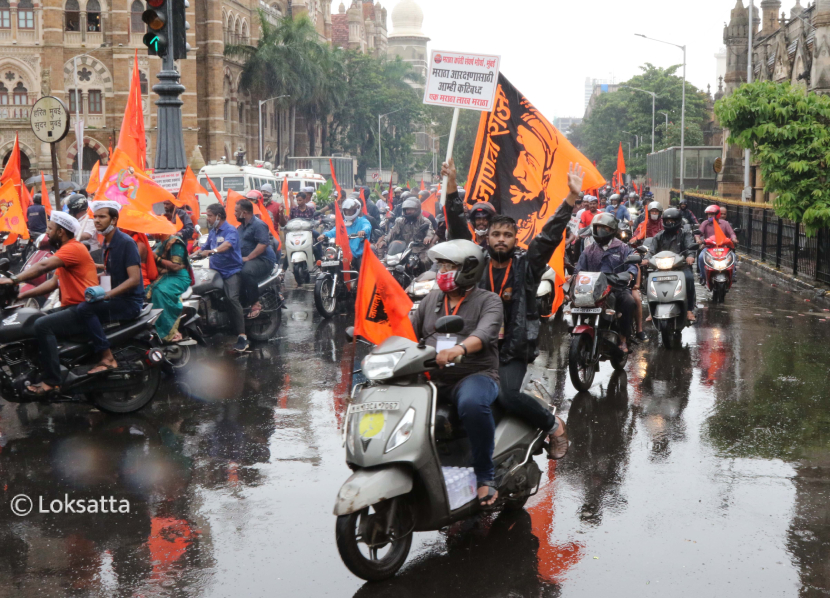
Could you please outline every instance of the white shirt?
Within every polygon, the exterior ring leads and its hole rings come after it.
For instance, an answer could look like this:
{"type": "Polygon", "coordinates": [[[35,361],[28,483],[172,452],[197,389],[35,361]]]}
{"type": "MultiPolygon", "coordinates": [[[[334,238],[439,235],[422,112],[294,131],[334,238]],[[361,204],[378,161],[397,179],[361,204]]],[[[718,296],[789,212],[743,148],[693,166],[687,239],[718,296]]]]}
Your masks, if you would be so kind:
{"type": "Polygon", "coordinates": [[[84,234],[88,234],[91,236],[87,241],[89,244],[89,248],[90,252],[100,249],[100,245],[98,241],[98,233],[94,225],[94,220],[87,215],[78,219],[80,227],[75,236],[79,241],[84,234]]]}
{"type": "Polygon", "coordinates": [[[377,200],[375,204],[378,209],[378,210],[383,211],[388,209],[388,205],[386,201],[385,202],[382,198],[377,200]]]}

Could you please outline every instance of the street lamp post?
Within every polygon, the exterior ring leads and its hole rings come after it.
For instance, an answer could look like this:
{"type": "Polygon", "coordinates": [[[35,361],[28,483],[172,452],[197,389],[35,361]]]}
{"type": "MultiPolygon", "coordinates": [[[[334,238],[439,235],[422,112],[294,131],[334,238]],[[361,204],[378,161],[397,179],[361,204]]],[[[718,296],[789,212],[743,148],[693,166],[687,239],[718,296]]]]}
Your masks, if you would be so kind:
{"type": "MultiPolygon", "coordinates": [[[[753,83],[753,30],[754,26],[753,19],[753,0],[749,0],[748,13],[748,45],[747,68],[747,83],[753,83]]],[[[751,154],[749,149],[745,149],[744,156],[744,200],[749,201],[752,197],[750,185],[750,164],[751,154]]]]}
{"type": "MultiPolygon", "coordinates": [[[[92,57],[90,53],[79,54],[73,57],[73,79],[75,88],[72,93],[75,95],[76,112],[76,124],[75,131],[77,151],[76,158],[78,166],[77,169],[78,183],[79,187],[83,185],[82,176],[83,146],[83,138],[79,138],[78,133],[80,129],[80,107],[79,86],[77,76],[77,61],[78,57],[83,56],[92,57]]],[[[55,200],[57,203],[58,199],[56,196],[55,200]]],[[[91,52],[97,51],[93,49],[91,52]]]]}
{"type": "Polygon", "coordinates": [[[391,112],[384,114],[378,116],[378,142],[379,160],[379,164],[378,175],[382,181],[382,157],[381,134],[381,118],[387,116],[388,116],[404,109],[402,108],[391,112]]]}
{"type": "Polygon", "coordinates": [[[262,115],[262,108],[264,104],[271,101],[279,99],[291,97],[288,95],[282,95],[263,100],[258,101],[258,121],[259,143],[259,160],[263,160],[263,138],[262,115]]]}
{"type": "Polygon", "coordinates": [[[680,158],[681,162],[680,169],[680,201],[684,196],[685,172],[685,161],[684,157],[685,147],[685,117],[686,95],[686,46],[664,41],[649,37],[643,34],[635,34],[635,35],[649,40],[674,46],[681,49],[683,53],[683,79],[682,96],[681,119],[681,154],[680,158]]]}
{"type": "Polygon", "coordinates": [[[656,93],[646,90],[628,86],[621,86],[621,88],[626,88],[641,92],[646,93],[652,96],[652,120],[651,143],[651,153],[654,153],[655,148],[654,145],[655,119],[656,98],[658,97],[656,93]]]}
{"type": "Polygon", "coordinates": [[[444,135],[442,136],[438,136],[432,137],[433,147],[433,178],[436,174],[437,170],[437,151],[435,147],[435,142],[441,139],[441,138],[448,137],[448,135],[444,135]]]}
{"type": "Polygon", "coordinates": [[[658,113],[665,115],[665,123],[666,135],[667,133],[669,113],[667,112],[662,112],[662,111],[658,113]]]}

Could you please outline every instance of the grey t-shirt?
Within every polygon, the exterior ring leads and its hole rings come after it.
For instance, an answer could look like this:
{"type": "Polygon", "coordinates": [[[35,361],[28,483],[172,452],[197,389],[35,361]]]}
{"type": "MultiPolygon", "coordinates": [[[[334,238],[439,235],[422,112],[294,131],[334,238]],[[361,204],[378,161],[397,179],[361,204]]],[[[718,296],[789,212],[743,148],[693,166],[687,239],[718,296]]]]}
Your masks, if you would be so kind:
{"type": "MultiPolygon", "coordinates": [[[[503,323],[503,304],[497,294],[474,286],[465,297],[456,314],[465,320],[465,325],[461,333],[454,335],[459,343],[471,336],[479,338],[483,344],[483,349],[464,358],[463,363],[441,369],[431,375],[435,384],[453,386],[471,374],[483,374],[499,382],[498,336],[503,323]]],[[[415,333],[419,339],[433,332],[437,320],[441,317],[452,314],[448,300],[445,308],[444,293],[439,290],[432,290],[420,303],[417,311],[410,316],[415,333]]],[[[439,337],[447,336],[435,334],[426,341],[429,346],[436,347],[439,337]]]]}

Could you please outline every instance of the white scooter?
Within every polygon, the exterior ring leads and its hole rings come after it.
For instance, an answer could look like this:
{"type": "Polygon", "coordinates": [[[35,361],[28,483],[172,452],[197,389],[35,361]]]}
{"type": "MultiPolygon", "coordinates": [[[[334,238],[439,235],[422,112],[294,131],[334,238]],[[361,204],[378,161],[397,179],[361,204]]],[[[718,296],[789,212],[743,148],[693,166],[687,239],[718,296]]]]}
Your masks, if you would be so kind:
{"type": "Polygon", "coordinates": [[[297,285],[300,286],[311,281],[311,272],[316,270],[313,250],[314,238],[314,221],[309,219],[296,218],[289,221],[284,228],[285,232],[285,246],[288,265],[292,268],[297,285]]]}
{"type": "Polygon", "coordinates": [[[550,266],[546,266],[545,271],[541,278],[536,297],[537,305],[537,310],[541,318],[549,318],[553,316],[552,310],[555,293],[555,272],[550,266]]]}

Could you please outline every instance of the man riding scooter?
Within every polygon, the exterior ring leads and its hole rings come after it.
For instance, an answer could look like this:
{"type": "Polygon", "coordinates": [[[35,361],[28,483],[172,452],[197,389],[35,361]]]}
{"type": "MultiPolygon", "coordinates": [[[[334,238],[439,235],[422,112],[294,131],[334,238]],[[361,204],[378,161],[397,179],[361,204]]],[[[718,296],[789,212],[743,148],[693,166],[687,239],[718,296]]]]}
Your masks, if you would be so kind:
{"type": "MultiPolygon", "coordinates": [[[[683,269],[684,276],[686,280],[687,296],[687,318],[689,322],[695,322],[696,318],[694,312],[696,304],[696,295],[693,276],[691,267],[694,263],[694,256],[698,246],[692,234],[682,230],[683,222],[678,208],[669,208],[663,214],[662,220],[664,230],[656,235],[650,250],[652,256],[664,251],[670,251],[686,258],[687,267],[683,269]]],[[[648,260],[643,260],[642,265],[648,265],[648,260]]]]}
{"type": "Polygon", "coordinates": [[[409,197],[402,202],[402,217],[397,219],[385,240],[387,246],[397,240],[402,241],[407,246],[413,242],[413,253],[418,255],[424,269],[429,269],[430,263],[427,253],[427,249],[434,239],[434,230],[429,220],[423,216],[419,200],[413,197],[409,197]]]}
{"type": "MultiPolygon", "coordinates": [[[[704,240],[714,236],[715,232],[714,225],[714,221],[717,220],[720,227],[725,236],[731,240],[734,246],[737,246],[737,238],[735,233],[731,226],[722,216],[726,209],[713,204],[706,208],[705,212],[707,219],[700,224],[701,238],[704,240]]],[[[703,285],[704,261],[704,253],[700,252],[697,259],[698,265],[698,271],[701,282],[703,285]]]]}
{"type": "Polygon", "coordinates": [[[648,207],[648,218],[639,224],[630,242],[633,245],[639,245],[646,239],[651,238],[663,230],[663,222],[661,218],[664,209],[660,203],[655,201],[650,203],[648,207]]]}
{"type": "Polygon", "coordinates": [[[258,317],[263,309],[259,299],[259,284],[272,270],[277,261],[277,257],[271,245],[271,236],[267,225],[261,220],[255,217],[253,211],[253,204],[248,200],[239,200],[235,207],[235,218],[241,223],[237,228],[243,265],[241,270],[242,282],[242,297],[243,305],[247,304],[251,306],[247,318],[254,319],[258,317]]]}
{"type": "MultiPolygon", "coordinates": [[[[347,233],[350,237],[357,235],[358,238],[350,239],[349,243],[352,256],[351,269],[357,272],[360,268],[364,246],[363,239],[371,237],[372,227],[370,222],[364,217],[360,215],[361,205],[359,201],[351,198],[346,198],[341,205],[341,210],[347,233]]],[[[336,236],[336,226],[319,236],[317,240],[321,242],[327,239],[334,239],[336,236]]]]}

